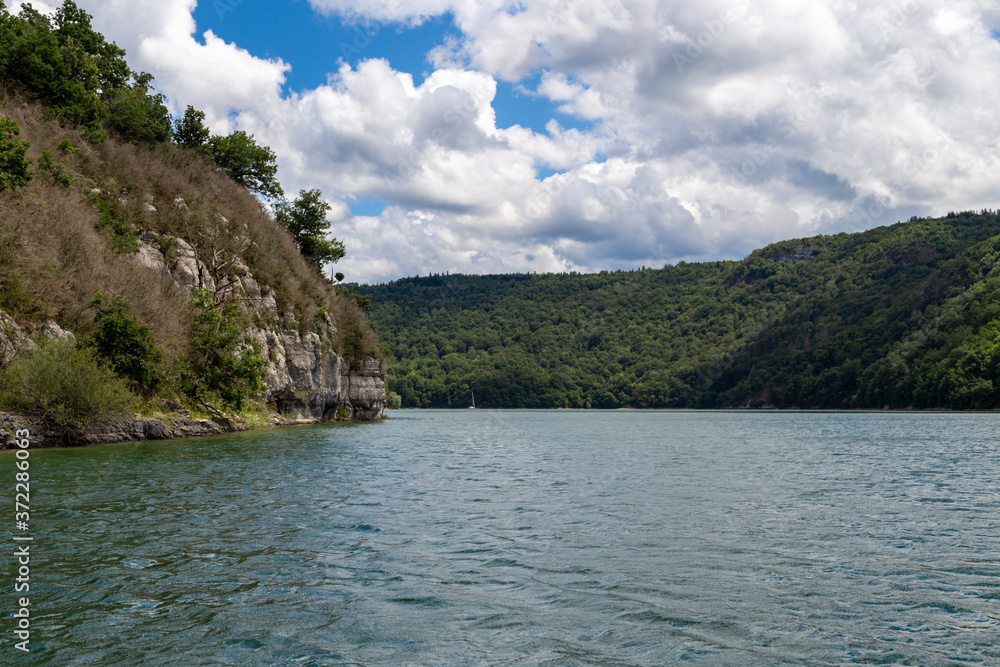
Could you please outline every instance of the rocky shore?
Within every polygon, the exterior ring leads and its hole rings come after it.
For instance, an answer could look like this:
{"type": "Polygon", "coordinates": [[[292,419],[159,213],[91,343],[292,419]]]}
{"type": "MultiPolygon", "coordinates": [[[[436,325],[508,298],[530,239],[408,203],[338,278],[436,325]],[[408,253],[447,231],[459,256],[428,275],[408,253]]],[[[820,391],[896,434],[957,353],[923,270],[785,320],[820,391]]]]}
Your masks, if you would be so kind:
{"type": "MultiPolygon", "coordinates": [[[[81,432],[66,432],[36,420],[12,413],[0,411],[0,450],[14,448],[17,439],[13,435],[20,430],[29,430],[32,448],[42,447],[81,446],[183,438],[213,436],[249,430],[248,425],[233,419],[224,418],[202,419],[179,413],[154,417],[132,417],[117,422],[99,425],[81,432]]],[[[306,418],[289,419],[276,414],[271,416],[270,421],[273,426],[287,426],[320,423],[322,420],[306,418]]]]}

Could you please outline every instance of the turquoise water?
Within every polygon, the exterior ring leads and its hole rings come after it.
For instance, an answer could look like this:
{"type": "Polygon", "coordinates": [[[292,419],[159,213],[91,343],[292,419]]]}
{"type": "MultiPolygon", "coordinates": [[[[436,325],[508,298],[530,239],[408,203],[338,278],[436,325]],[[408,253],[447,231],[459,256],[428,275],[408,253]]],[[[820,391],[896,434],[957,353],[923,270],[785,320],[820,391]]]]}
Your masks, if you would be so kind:
{"type": "MultiPolygon", "coordinates": [[[[32,653],[21,657],[10,644],[12,620],[4,618],[0,664],[105,665],[384,665],[396,664],[663,665],[1000,664],[1000,460],[997,415],[662,412],[496,412],[484,411],[396,411],[387,422],[352,426],[323,425],[209,439],[32,452],[32,653]]],[[[13,502],[13,457],[4,452],[5,479],[13,502]]],[[[3,605],[12,613],[16,597],[4,583],[3,605]]],[[[6,557],[2,577],[13,580],[13,558],[6,557]]]]}

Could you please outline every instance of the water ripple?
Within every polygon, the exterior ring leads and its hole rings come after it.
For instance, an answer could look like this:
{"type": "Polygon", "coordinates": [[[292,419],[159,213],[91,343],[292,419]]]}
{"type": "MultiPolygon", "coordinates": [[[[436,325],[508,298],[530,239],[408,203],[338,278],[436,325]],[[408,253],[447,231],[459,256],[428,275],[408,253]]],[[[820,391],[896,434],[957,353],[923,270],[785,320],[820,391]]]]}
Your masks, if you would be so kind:
{"type": "Polygon", "coordinates": [[[428,411],[398,412],[387,423],[359,426],[328,425],[199,440],[32,452],[32,480],[41,488],[33,511],[38,551],[32,553],[35,652],[23,664],[80,665],[380,665],[389,664],[664,665],[1000,664],[1000,567],[998,418],[992,415],[428,411]]]}

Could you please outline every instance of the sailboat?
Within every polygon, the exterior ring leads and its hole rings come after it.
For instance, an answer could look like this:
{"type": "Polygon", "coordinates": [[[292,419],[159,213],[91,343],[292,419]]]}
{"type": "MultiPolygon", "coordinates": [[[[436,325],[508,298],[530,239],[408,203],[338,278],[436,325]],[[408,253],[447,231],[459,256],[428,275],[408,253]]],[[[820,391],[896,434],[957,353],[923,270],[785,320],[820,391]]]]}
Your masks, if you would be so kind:
{"type": "Polygon", "coordinates": [[[476,409],[475,405],[474,392],[473,390],[472,395],[472,403],[469,407],[468,409],[476,409]]]}

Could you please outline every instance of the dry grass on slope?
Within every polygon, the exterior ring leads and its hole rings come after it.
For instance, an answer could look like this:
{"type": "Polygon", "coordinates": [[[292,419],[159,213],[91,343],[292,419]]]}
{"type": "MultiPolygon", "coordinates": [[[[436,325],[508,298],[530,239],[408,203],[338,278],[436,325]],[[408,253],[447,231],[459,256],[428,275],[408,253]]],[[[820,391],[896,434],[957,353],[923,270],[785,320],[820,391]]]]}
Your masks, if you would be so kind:
{"type": "Polygon", "coordinates": [[[52,318],[77,333],[89,331],[93,314],[85,305],[98,293],[129,300],[139,320],[151,327],[159,345],[174,353],[184,347],[191,314],[187,295],[157,271],[141,266],[130,252],[115,252],[112,231],[101,223],[100,203],[128,234],[128,226],[188,240],[206,260],[213,244],[227,252],[239,254],[259,284],[273,288],[280,313],[291,313],[304,329],[325,311],[333,316],[343,339],[347,331],[351,339],[338,342],[338,349],[356,348],[359,335],[366,354],[377,356],[376,338],[353,301],[337,294],[302,258],[289,234],[274,222],[258,199],[197,153],[169,144],[154,146],[130,144],[112,136],[96,146],[84,142],[77,131],[47,119],[44,108],[0,84],[0,114],[11,116],[21,128],[20,139],[32,142],[27,156],[34,160],[35,177],[28,186],[0,194],[0,307],[17,312],[26,320],[52,318]],[[74,180],[69,187],[60,184],[37,166],[43,150],[48,150],[74,180]],[[67,138],[79,151],[64,156],[56,147],[67,138]],[[146,203],[156,207],[155,213],[147,210],[146,203]]]}

